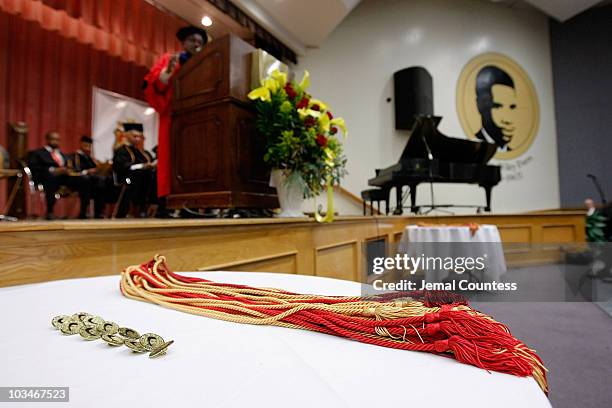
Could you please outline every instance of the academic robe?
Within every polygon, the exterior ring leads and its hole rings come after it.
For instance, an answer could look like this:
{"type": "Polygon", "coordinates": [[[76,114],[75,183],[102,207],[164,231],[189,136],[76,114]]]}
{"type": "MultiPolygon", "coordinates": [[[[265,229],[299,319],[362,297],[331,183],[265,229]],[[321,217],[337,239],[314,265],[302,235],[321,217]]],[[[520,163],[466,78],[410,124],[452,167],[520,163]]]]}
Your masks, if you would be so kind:
{"type": "Polygon", "coordinates": [[[157,189],[159,197],[163,197],[169,194],[170,190],[171,170],[170,145],[171,113],[171,103],[173,91],[172,82],[172,77],[177,73],[180,68],[180,62],[177,61],[175,69],[167,84],[160,81],[160,74],[167,66],[169,61],[173,54],[167,53],[160,58],[145,77],[145,87],[144,91],[146,100],[159,114],[158,146],[157,161],[158,159],[157,172],[157,189]]]}
{"type": "Polygon", "coordinates": [[[148,204],[157,204],[156,183],[155,184],[156,173],[155,169],[138,169],[132,170],[130,166],[139,164],[150,163],[154,160],[149,152],[124,143],[114,151],[113,164],[113,169],[117,176],[120,182],[122,182],[129,177],[131,181],[126,191],[126,199],[123,200],[117,214],[118,219],[124,217],[128,211],[129,203],[134,204],[140,213],[145,212],[148,204]]]}
{"type": "MultiPolygon", "coordinates": [[[[94,213],[96,218],[102,218],[104,209],[106,202],[112,194],[112,178],[101,174],[89,174],[82,176],[89,181],[91,189],[91,194],[94,201],[94,213]]],[[[69,160],[71,161],[73,170],[77,172],[81,172],[85,170],[94,169],[97,167],[96,161],[93,157],[86,154],[81,150],[79,150],[71,155],[69,160]]]]}
{"type": "Polygon", "coordinates": [[[138,149],[131,145],[125,144],[119,147],[114,151],[113,164],[113,169],[121,182],[127,177],[129,177],[131,172],[130,168],[132,165],[139,164],[150,163],[153,161],[150,153],[138,149]]]}
{"type": "Polygon", "coordinates": [[[87,155],[81,151],[78,151],[71,155],[70,159],[72,162],[72,166],[75,171],[79,172],[83,170],[87,170],[89,169],[96,168],[96,162],[92,157],[87,155]]]}

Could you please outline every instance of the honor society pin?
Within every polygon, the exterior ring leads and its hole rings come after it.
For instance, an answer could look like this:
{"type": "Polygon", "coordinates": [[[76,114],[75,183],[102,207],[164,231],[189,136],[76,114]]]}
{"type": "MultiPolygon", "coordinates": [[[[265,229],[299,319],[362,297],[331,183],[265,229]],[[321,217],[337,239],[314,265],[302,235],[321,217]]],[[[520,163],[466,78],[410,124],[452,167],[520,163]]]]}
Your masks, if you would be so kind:
{"type": "Polygon", "coordinates": [[[118,347],[124,345],[129,348],[135,353],[149,353],[149,357],[153,358],[165,355],[170,345],[175,342],[172,340],[166,342],[162,337],[154,333],[147,333],[141,336],[136,330],[126,327],[121,327],[116,323],[111,321],[107,321],[100,317],[84,312],[80,312],[72,315],[61,315],[52,318],[51,323],[53,327],[65,335],[74,335],[78,334],[84,339],[89,341],[94,340],[101,339],[110,346],[118,347]]]}

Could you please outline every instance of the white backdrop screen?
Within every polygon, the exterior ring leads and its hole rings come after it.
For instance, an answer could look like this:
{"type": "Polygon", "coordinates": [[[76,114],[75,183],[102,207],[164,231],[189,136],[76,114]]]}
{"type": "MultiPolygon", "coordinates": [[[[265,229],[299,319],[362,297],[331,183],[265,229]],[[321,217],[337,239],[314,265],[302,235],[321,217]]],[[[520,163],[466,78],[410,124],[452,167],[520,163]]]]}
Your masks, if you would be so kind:
{"type": "Polygon", "coordinates": [[[146,103],[126,96],[94,87],[93,90],[93,111],[92,125],[93,151],[94,156],[99,160],[104,161],[112,160],[113,154],[113,146],[115,142],[115,137],[114,132],[119,122],[133,121],[142,123],[144,127],[145,143],[145,148],[150,151],[157,145],[158,135],[158,114],[146,103]]]}

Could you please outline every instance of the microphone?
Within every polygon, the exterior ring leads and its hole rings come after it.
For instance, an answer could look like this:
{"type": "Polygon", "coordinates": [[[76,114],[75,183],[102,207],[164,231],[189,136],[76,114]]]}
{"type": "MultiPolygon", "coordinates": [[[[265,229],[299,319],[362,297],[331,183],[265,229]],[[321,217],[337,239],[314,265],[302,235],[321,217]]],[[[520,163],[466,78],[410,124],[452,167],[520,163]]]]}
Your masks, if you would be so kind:
{"type": "Polygon", "coordinates": [[[428,160],[431,161],[429,162],[433,161],[433,155],[428,143],[424,135],[422,135],[422,139],[424,143],[425,148],[426,148],[428,160]]]}
{"type": "Polygon", "coordinates": [[[606,205],[607,203],[604,193],[595,175],[589,173],[586,176],[591,179],[595,186],[597,191],[600,196],[601,201],[603,205],[606,205]]]}

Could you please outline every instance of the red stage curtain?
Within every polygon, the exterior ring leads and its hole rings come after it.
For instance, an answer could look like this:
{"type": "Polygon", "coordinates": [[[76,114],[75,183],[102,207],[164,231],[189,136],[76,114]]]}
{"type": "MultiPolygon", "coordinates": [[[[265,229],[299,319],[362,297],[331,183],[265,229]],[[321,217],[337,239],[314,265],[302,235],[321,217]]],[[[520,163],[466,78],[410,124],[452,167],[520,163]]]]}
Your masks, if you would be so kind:
{"type": "Polygon", "coordinates": [[[143,0],[0,0],[0,10],[10,14],[18,15],[25,20],[36,22],[46,30],[53,31],[64,37],[71,38],[114,56],[119,56],[124,60],[147,66],[151,66],[155,59],[164,52],[175,50],[179,46],[174,36],[177,29],[187,23],[183,20],[167,14],[143,0]]]}
{"type": "MultiPolygon", "coordinates": [[[[177,28],[187,23],[157,9],[143,0],[0,0],[0,144],[6,145],[7,122],[25,121],[29,128],[28,150],[42,145],[45,132],[56,129],[62,136],[62,150],[69,152],[77,149],[79,136],[91,132],[92,87],[96,86],[142,100],[141,86],[148,67],[161,53],[178,50],[179,45],[174,36],[177,28]]],[[[6,188],[4,182],[0,182],[0,210],[3,206],[6,188]]]]}

